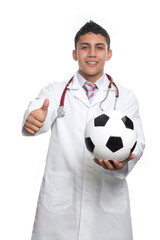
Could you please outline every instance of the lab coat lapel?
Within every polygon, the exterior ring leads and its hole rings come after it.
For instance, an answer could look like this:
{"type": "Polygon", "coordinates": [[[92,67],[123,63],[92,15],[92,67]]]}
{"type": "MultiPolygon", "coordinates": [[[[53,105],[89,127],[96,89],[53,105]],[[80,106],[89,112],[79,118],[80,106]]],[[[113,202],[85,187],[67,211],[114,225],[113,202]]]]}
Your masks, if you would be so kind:
{"type": "MultiPolygon", "coordinates": [[[[99,89],[92,101],[91,106],[92,106],[103,101],[105,98],[107,93],[108,87],[108,86],[110,82],[106,76],[105,75],[104,81],[102,85],[99,89]]],[[[110,91],[114,91],[113,87],[111,87],[110,91]]]]}
{"type": "MultiPolygon", "coordinates": [[[[77,74],[75,74],[75,75],[72,82],[71,83],[68,87],[67,89],[69,89],[74,96],[74,97],[79,99],[82,102],[88,107],[92,106],[96,104],[98,104],[102,101],[103,101],[106,96],[108,88],[108,86],[110,82],[105,74],[103,85],[102,83],[102,85],[99,89],[95,96],[94,97],[92,103],[91,101],[91,105],[88,100],[88,99],[84,90],[79,83],[77,76],[77,74]]],[[[110,90],[111,91],[115,91],[114,87],[112,86],[110,90]]]]}
{"type": "Polygon", "coordinates": [[[72,82],[71,83],[71,84],[66,88],[70,91],[73,96],[74,94],[74,97],[78,99],[82,102],[88,107],[90,107],[90,103],[89,103],[88,99],[84,90],[79,83],[77,76],[77,74],[75,74],[75,75],[72,82]]]}

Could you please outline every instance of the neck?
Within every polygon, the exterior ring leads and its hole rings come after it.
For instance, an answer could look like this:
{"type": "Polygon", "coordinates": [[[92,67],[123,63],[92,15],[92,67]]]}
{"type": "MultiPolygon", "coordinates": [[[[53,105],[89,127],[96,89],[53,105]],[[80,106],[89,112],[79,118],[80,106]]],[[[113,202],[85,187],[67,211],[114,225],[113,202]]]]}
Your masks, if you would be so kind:
{"type": "Polygon", "coordinates": [[[79,69],[79,73],[83,78],[92,83],[94,83],[100,78],[103,76],[103,72],[101,72],[96,74],[90,75],[92,74],[88,74],[80,70],[79,69]]]}

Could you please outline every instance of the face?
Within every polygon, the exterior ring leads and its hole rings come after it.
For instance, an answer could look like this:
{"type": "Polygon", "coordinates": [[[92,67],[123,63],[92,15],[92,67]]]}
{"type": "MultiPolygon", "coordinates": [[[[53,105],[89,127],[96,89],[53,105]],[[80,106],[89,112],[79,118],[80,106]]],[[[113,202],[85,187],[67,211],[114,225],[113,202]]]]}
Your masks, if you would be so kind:
{"type": "Polygon", "coordinates": [[[87,80],[93,83],[100,78],[103,74],[106,61],[110,60],[110,59],[112,55],[112,51],[108,50],[108,46],[105,37],[99,34],[89,33],[85,34],[80,37],[78,42],[77,43],[77,49],[73,51],[73,60],[78,61],[79,69],[79,73],[87,80]]]}

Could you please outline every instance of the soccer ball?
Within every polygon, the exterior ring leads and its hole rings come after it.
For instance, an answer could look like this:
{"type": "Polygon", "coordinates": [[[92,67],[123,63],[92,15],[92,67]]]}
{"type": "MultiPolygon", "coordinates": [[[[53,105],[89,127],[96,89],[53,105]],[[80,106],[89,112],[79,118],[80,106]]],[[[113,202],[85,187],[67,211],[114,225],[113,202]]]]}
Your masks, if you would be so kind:
{"type": "Polygon", "coordinates": [[[91,152],[94,157],[98,159],[105,158],[109,160],[113,160],[117,159],[118,161],[122,161],[128,158],[135,148],[137,143],[137,135],[133,121],[127,116],[123,113],[118,111],[112,110],[114,111],[104,112],[98,114],[89,120],[86,126],[85,133],[85,141],[87,149],[91,152]]]}

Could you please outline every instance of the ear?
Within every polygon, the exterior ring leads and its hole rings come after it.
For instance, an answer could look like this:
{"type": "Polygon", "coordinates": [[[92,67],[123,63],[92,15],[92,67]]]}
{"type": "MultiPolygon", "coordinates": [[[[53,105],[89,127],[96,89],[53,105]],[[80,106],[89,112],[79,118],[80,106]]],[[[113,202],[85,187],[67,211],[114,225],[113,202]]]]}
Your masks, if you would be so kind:
{"type": "Polygon", "coordinates": [[[72,55],[73,58],[76,62],[77,60],[76,50],[73,50],[72,55]]]}
{"type": "Polygon", "coordinates": [[[112,55],[112,50],[109,50],[108,53],[106,60],[107,61],[109,61],[111,59],[112,55]]]}

